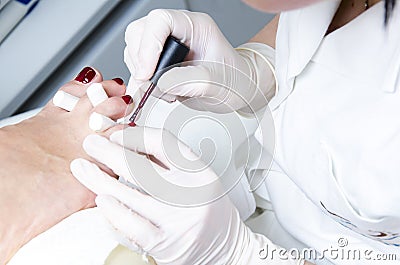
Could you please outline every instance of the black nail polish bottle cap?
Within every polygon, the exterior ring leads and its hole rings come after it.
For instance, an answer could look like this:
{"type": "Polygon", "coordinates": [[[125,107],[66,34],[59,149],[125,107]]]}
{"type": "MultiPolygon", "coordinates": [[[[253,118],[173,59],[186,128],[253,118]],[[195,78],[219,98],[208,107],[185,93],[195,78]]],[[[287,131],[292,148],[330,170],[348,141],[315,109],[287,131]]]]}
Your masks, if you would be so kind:
{"type": "Polygon", "coordinates": [[[166,40],[157,65],[154,75],[151,79],[152,83],[156,84],[158,80],[168,67],[172,66],[179,63],[183,62],[188,53],[190,49],[186,45],[182,44],[179,40],[174,37],[170,35],[166,40]]]}

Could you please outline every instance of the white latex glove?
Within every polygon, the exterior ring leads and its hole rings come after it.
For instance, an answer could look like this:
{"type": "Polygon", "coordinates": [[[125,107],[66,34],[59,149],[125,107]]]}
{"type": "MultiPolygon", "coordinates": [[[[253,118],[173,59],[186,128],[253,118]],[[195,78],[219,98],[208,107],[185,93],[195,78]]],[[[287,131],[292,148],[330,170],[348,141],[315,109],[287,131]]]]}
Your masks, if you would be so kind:
{"type": "MultiPolygon", "coordinates": [[[[161,202],[151,196],[131,187],[125,185],[100,170],[95,164],[83,159],[76,159],[71,164],[71,169],[75,177],[84,185],[98,194],[96,201],[97,205],[122,239],[121,243],[135,251],[143,251],[154,258],[157,264],[256,264],[302,264],[301,260],[282,259],[276,253],[273,261],[267,261],[259,258],[260,250],[268,245],[269,251],[277,248],[266,237],[251,232],[241,220],[237,211],[227,196],[201,206],[191,207],[181,207],[161,202]]],[[[187,158],[192,159],[197,158],[185,144],[181,143],[169,133],[162,141],[163,130],[146,128],[125,128],[124,141],[122,130],[111,135],[111,141],[97,135],[88,136],[84,143],[84,148],[89,155],[109,167],[115,172],[129,181],[139,176],[130,173],[136,174],[151,172],[155,167],[162,176],[177,184],[188,186],[195,186],[217,178],[211,169],[207,168],[198,173],[187,173],[174,166],[164,154],[163,147],[177,143],[183,155],[187,158]],[[161,168],[146,157],[143,153],[153,156],[170,169],[161,168]],[[138,170],[128,167],[124,156],[129,160],[129,164],[135,166],[138,170]],[[142,140],[145,132],[152,137],[147,140],[142,140]],[[121,145],[125,146],[125,151],[121,145]]]]}
{"type": "Polygon", "coordinates": [[[131,23],[128,27],[125,34],[126,47],[124,54],[124,59],[131,73],[131,78],[128,85],[128,93],[133,93],[138,87],[148,88],[142,85],[152,77],[165,41],[168,36],[172,35],[190,47],[190,52],[185,61],[197,61],[185,67],[174,68],[164,74],[158,82],[158,88],[151,94],[172,102],[176,97],[192,108],[223,113],[239,110],[245,113],[252,113],[266,106],[267,102],[275,93],[275,79],[272,67],[274,63],[274,50],[265,44],[257,43],[249,43],[234,49],[208,14],[179,10],[172,10],[158,9],[152,11],[145,17],[131,23]],[[196,100],[186,100],[189,98],[196,98],[196,100]]]}

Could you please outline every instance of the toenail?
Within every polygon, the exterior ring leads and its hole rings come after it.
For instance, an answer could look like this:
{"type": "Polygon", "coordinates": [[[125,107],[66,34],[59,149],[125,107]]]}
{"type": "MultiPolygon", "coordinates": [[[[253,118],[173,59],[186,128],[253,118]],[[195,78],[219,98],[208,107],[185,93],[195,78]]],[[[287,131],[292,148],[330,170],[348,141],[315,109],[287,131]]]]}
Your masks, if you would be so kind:
{"type": "Polygon", "coordinates": [[[95,70],[90,67],[86,67],[82,69],[80,73],[76,76],[75,80],[84,84],[86,84],[92,81],[92,80],[96,75],[96,74],[95,70]]]}
{"type": "Polygon", "coordinates": [[[127,105],[131,104],[132,102],[133,104],[133,100],[131,96],[129,95],[126,95],[122,96],[122,98],[127,105]]]}
{"type": "Polygon", "coordinates": [[[117,84],[121,85],[125,84],[124,83],[123,79],[119,78],[115,78],[111,79],[114,80],[117,84]]]}

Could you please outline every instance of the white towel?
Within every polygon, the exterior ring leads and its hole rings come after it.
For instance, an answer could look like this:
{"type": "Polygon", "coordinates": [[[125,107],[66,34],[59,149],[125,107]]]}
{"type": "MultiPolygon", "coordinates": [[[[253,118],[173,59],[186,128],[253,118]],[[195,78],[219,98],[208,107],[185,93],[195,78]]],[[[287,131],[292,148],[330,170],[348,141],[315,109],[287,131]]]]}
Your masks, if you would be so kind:
{"type": "Polygon", "coordinates": [[[7,265],[24,265],[28,264],[53,265],[103,265],[110,252],[119,244],[115,240],[109,225],[106,220],[96,208],[78,212],[67,218],[52,228],[36,237],[23,247],[17,253],[7,265]]]}

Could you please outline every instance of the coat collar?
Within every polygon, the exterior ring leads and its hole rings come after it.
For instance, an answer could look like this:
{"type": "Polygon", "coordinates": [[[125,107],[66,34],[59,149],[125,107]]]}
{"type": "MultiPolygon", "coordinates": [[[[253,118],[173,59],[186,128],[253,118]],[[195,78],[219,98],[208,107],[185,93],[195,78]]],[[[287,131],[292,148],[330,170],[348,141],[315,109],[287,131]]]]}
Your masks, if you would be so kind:
{"type": "Polygon", "coordinates": [[[316,52],[325,35],[328,28],[340,4],[341,0],[328,0],[309,6],[305,8],[281,13],[280,16],[276,40],[276,57],[275,61],[276,71],[276,75],[278,82],[277,90],[275,95],[270,102],[269,106],[271,110],[275,110],[287,97],[293,89],[295,77],[301,73],[316,52]]]}
{"type": "Polygon", "coordinates": [[[289,13],[293,12],[296,14],[288,14],[297,21],[292,21],[295,25],[290,26],[288,33],[288,39],[290,54],[289,52],[287,78],[289,79],[298,75],[302,72],[317,50],[326,33],[329,26],[340,4],[341,0],[331,0],[318,3],[302,9],[289,12],[289,13]]]}

